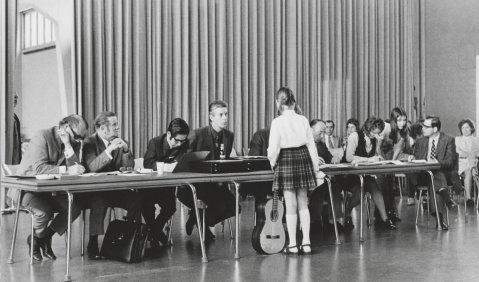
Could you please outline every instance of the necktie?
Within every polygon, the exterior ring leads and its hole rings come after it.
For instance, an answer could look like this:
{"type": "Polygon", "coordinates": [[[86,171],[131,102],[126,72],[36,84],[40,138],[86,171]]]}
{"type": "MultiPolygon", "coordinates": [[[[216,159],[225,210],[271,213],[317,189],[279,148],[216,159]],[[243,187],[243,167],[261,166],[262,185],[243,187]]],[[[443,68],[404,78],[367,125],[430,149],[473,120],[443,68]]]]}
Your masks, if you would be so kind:
{"type": "Polygon", "coordinates": [[[435,160],[436,158],[436,152],[435,141],[433,138],[432,142],[430,154],[430,158],[431,160],[435,160]]]}
{"type": "Polygon", "coordinates": [[[334,146],[332,140],[332,136],[329,136],[328,139],[328,147],[332,149],[333,147],[334,149],[334,146]]]}

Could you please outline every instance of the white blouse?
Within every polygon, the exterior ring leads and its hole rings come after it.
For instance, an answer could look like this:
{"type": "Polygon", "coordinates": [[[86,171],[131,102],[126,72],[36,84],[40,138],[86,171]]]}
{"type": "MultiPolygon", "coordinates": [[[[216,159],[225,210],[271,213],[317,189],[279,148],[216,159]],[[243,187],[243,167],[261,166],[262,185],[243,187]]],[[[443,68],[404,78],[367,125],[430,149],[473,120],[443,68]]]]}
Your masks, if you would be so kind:
{"type": "Polygon", "coordinates": [[[312,130],[306,117],[298,114],[293,110],[285,110],[281,115],[272,121],[270,132],[268,152],[268,158],[272,168],[276,165],[280,150],[284,148],[297,148],[306,145],[310,153],[313,165],[313,168],[315,172],[319,171],[319,158],[313,137],[312,130]]]}

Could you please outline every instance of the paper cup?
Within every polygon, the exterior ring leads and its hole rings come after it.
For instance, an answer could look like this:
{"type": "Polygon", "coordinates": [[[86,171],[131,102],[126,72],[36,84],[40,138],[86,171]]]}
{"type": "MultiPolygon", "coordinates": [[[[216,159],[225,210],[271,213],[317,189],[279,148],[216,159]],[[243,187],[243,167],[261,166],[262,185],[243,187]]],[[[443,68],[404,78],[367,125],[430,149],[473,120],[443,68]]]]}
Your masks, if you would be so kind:
{"type": "Polygon", "coordinates": [[[157,174],[160,176],[164,174],[165,163],[163,162],[158,162],[156,163],[157,167],[157,174]]]}

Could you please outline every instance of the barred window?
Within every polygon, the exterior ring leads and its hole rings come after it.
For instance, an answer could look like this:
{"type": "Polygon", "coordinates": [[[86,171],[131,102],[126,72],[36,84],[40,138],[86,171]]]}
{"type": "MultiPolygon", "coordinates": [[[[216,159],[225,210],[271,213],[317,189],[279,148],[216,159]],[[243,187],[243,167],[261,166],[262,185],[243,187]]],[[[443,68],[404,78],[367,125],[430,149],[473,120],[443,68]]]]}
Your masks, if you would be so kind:
{"type": "Polygon", "coordinates": [[[22,50],[25,52],[39,50],[47,48],[55,47],[55,24],[48,18],[41,13],[31,9],[22,13],[23,18],[22,50]]]}

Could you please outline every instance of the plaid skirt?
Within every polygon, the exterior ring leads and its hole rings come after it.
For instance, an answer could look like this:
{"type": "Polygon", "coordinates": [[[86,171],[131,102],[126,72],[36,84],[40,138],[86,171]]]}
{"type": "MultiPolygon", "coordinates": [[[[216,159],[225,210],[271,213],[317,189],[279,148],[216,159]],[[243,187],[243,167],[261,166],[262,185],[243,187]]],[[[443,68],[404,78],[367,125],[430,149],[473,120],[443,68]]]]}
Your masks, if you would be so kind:
{"type": "Polygon", "coordinates": [[[312,161],[308,150],[306,146],[302,146],[297,148],[291,148],[281,149],[277,162],[277,166],[274,171],[273,189],[287,190],[314,189],[316,186],[316,178],[313,169],[312,161]]]}

